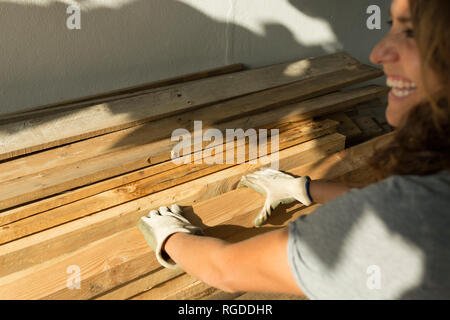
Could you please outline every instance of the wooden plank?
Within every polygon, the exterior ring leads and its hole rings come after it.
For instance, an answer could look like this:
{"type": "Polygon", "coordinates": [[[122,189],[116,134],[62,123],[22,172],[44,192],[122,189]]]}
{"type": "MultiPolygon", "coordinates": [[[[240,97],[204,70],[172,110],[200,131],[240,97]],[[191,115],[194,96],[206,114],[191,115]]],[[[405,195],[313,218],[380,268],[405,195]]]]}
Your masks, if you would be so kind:
{"type": "Polygon", "coordinates": [[[339,122],[339,127],[338,125],[337,131],[345,136],[346,136],[347,141],[352,141],[362,135],[362,132],[360,128],[343,112],[340,112],[332,114],[320,118],[317,120],[326,119],[331,119],[339,122]]]}
{"type": "MultiPolygon", "coordinates": [[[[0,244],[43,230],[47,229],[72,220],[104,210],[110,207],[148,195],[186,182],[239,164],[237,156],[242,151],[245,161],[256,160],[255,157],[250,157],[247,151],[249,143],[244,143],[244,148],[239,151],[236,143],[231,146],[223,146],[222,160],[223,164],[208,164],[208,158],[201,164],[195,164],[192,157],[189,164],[176,166],[171,170],[163,171],[160,167],[166,167],[165,163],[150,168],[154,174],[147,178],[142,179],[73,203],[22,219],[0,227],[0,244]],[[226,159],[227,148],[233,149],[234,157],[233,163],[227,164],[226,159]]],[[[279,151],[336,131],[337,121],[326,120],[322,122],[312,122],[301,125],[290,124],[291,129],[283,130],[278,136],[279,151]]],[[[270,155],[271,136],[266,143],[260,143],[257,147],[265,147],[270,155]]]]}
{"type": "MultiPolygon", "coordinates": [[[[176,270],[166,269],[159,269],[130,282],[112,289],[111,291],[93,298],[97,300],[123,300],[136,298],[137,299],[141,299],[143,298],[138,296],[144,292],[152,291],[156,288],[160,288],[168,281],[175,278],[180,275],[185,276],[183,277],[189,276],[180,269],[176,270]]],[[[198,281],[192,288],[193,290],[191,291],[181,288],[180,292],[185,299],[226,300],[233,299],[244,293],[229,293],[218,290],[211,290],[209,286],[206,286],[202,283],[198,281]]],[[[173,299],[168,294],[166,294],[167,299],[173,299]]],[[[157,299],[163,299],[161,296],[157,299]]],[[[150,298],[146,297],[147,301],[150,298]]]]}
{"type": "MultiPolygon", "coordinates": [[[[117,267],[124,262],[128,262],[137,255],[147,253],[149,249],[139,238],[138,233],[128,232],[122,232],[111,237],[105,238],[98,242],[89,245],[75,254],[59,257],[37,266],[31,270],[26,270],[13,274],[9,278],[0,278],[0,297],[4,299],[8,297],[12,299],[37,299],[46,297],[51,292],[56,292],[60,290],[70,290],[67,286],[68,275],[67,271],[69,266],[79,266],[81,271],[81,279],[88,279],[113,267],[117,267]],[[102,248],[101,244],[113,245],[108,249],[102,248]],[[33,281],[28,284],[28,289],[22,286],[29,280],[33,281]],[[84,261],[90,261],[85,265],[84,261]]],[[[87,286],[82,282],[81,289],[72,291],[78,291],[77,295],[82,295],[87,298],[87,297],[103,290],[103,285],[97,285],[87,286]]],[[[106,286],[109,283],[114,286],[120,284],[114,281],[113,275],[108,273],[103,273],[103,282],[106,286]]],[[[145,269],[134,266],[133,271],[144,272],[145,269]]],[[[155,270],[157,266],[150,260],[148,264],[155,270]]]]}
{"type": "Polygon", "coordinates": [[[353,119],[356,124],[361,130],[362,131],[361,140],[365,140],[373,138],[382,134],[383,134],[383,129],[369,116],[360,116],[353,119]]]}
{"type": "MultiPolygon", "coordinates": [[[[353,119],[362,116],[368,116],[372,118],[368,121],[374,120],[375,124],[382,128],[383,133],[387,133],[392,132],[394,128],[390,126],[387,122],[386,115],[387,97],[378,97],[378,98],[361,103],[355,106],[355,114],[350,115],[353,119]]],[[[375,128],[375,136],[380,134],[376,131],[376,127],[372,122],[372,127],[375,128]]],[[[364,127],[364,122],[360,124],[364,127]]],[[[374,136],[369,134],[368,137],[374,136]]]]}
{"type": "Polygon", "coordinates": [[[165,268],[156,270],[142,276],[137,279],[116,287],[110,291],[104,294],[92,298],[92,299],[103,300],[125,300],[131,298],[136,295],[146,291],[150,290],[159,285],[163,282],[174,278],[185,273],[180,269],[174,270],[165,268]]]}
{"type": "MultiPolygon", "coordinates": [[[[183,206],[190,206],[195,203],[205,200],[234,189],[242,176],[261,167],[247,163],[230,168],[142,198],[137,199],[103,211],[17,240],[0,246],[0,277],[33,266],[63,254],[69,253],[95,241],[125,229],[135,226],[139,218],[151,209],[156,208],[169,202],[176,202],[183,206]]],[[[280,151],[279,156],[279,166],[281,170],[289,170],[297,166],[331,154],[343,149],[345,137],[339,134],[333,134],[280,151]]],[[[266,161],[270,164],[270,156],[266,161]]]]}
{"type": "MultiPolygon", "coordinates": [[[[127,139],[122,135],[112,138],[102,138],[98,143],[92,142],[93,147],[89,147],[89,141],[80,142],[80,146],[67,146],[61,151],[49,150],[43,156],[38,155],[32,160],[19,159],[13,164],[6,163],[0,164],[0,168],[7,172],[13,170],[17,173],[18,168],[29,168],[38,163],[44,163],[45,158],[54,159],[61,155],[63,161],[53,164],[57,168],[49,168],[0,184],[0,210],[15,206],[54,194],[116,176],[146,167],[151,163],[157,163],[170,159],[170,151],[176,143],[165,137],[170,135],[172,131],[162,134],[160,128],[174,130],[178,128],[185,128],[192,131],[194,119],[202,119],[204,129],[215,127],[219,129],[232,128],[257,128],[273,121],[299,121],[308,119],[315,115],[321,115],[331,111],[341,110],[366,99],[385,94],[387,88],[376,86],[354,89],[347,92],[339,92],[305,101],[218,124],[220,116],[231,118],[235,118],[229,110],[240,110],[254,106],[266,106],[272,100],[266,96],[261,97],[247,105],[240,103],[232,105],[230,103],[220,104],[206,110],[200,110],[187,114],[158,121],[158,126],[150,126],[143,127],[132,134],[132,138],[123,144],[135,146],[123,153],[124,147],[117,146],[118,151],[106,150],[112,145],[117,144],[119,140],[127,139]],[[84,157],[89,156],[85,150],[103,152],[97,157],[82,160],[77,157],[67,160],[66,154],[72,154],[84,153],[84,157]],[[147,137],[161,138],[157,141],[145,144],[147,137]],[[143,140],[142,145],[138,144],[139,139],[143,140]],[[62,164],[67,161],[67,165],[62,164]],[[101,146],[95,149],[97,145],[101,146]]],[[[5,217],[9,213],[0,213],[0,225],[8,222],[5,217]]],[[[327,85],[323,78],[315,87],[327,85]]],[[[300,89],[291,92],[298,96],[300,89]]],[[[309,91],[304,85],[302,92],[309,91]]],[[[62,205],[61,201],[53,203],[62,205]]],[[[279,93],[273,96],[283,96],[279,93]]],[[[32,207],[31,212],[36,209],[32,207]]]]}
{"type": "MultiPolygon", "coordinates": [[[[134,300],[180,300],[184,298],[186,299],[186,296],[191,297],[199,292],[203,293],[205,289],[210,289],[210,291],[216,291],[217,289],[212,288],[200,281],[187,274],[184,274],[168,281],[163,282],[147,291],[145,296],[141,295],[135,298],[131,298],[134,300]],[[195,293],[190,290],[188,290],[194,287],[195,293]],[[187,293],[185,291],[191,291],[187,293]]],[[[191,299],[199,300],[199,296],[191,299]]]]}
{"type": "Polygon", "coordinates": [[[230,293],[222,291],[218,291],[211,294],[202,299],[203,300],[231,300],[235,299],[241,295],[241,293],[230,293]]]}
{"type": "MultiPolygon", "coordinates": [[[[5,124],[0,126],[0,160],[72,142],[134,126],[181,112],[195,109],[208,104],[292,83],[341,70],[351,69],[361,67],[356,60],[344,53],[309,59],[277,65],[199,80],[194,82],[164,87],[147,94],[88,107],[78,110],[62,112],[55,115],[49,115],[34,119],[5,124]]],[[[363,67],[371,70],[371,77],[381,76],[382,71],[368,66],[363,67]]]]}
{"type": "Polygon", "coordinates": [[[381,124],[381,128],[382,128],[384,133],[388,133],[393,131],[395,129],[392,127],[387,123],[384,124],[381,124]]]}
{"type": "Polygon", "coordinates": [[[135,86],[114,90],[108,92],[70,100],[63,101],[58,103],[50,104],[29,109],[22,111],[0,115],[0,124],[14,121],[23,120],[28,118],[42,116],[51,113],[59,112],[87,106],[97,104],[108,102],[114,100],[126,98],[151,92],[150,90],[162,87],[212,77],[237,72],[244,70],[244,65],[239,63],[193,73],[179,76],[173,78],[160,80],[135,86]]]}
{"type": "Polygon", "coordinates": [[[265,300],[263,301],[272,300],[308,300],[306,296],[304,296],[298,295],[300,296],[285,294],[263,293],[255,293],[251,292],[253,293],[246,293],[236,298],[236,300],[265,300]]]}
{"type": "Polygon", "coordinates": [[[227,300],[234,299],[243,294],[241,293],[228,293],[212,287],[201,281],[197,280],[189,275],[185,274],[161,284],[158,287],[148,290],[145,294],[141,294],[131,298],[131,300],[205,300],[216,299],[227,300]]]}

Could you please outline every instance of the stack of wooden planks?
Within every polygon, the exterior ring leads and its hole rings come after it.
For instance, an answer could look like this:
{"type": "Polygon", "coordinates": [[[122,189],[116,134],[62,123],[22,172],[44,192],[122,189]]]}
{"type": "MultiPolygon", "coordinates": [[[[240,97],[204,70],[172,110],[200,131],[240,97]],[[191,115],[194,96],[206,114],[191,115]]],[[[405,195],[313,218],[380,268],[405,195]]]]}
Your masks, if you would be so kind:
{"type": "Polygon", "coordinates": [[[152,209],[175,203],[180,204],[190,220],[204,229],[206,234],[231,241],[237,241],[284,226],[291,221],[314,210],[315,206],[305,208],[300,205],[279,208],[263,228],[252,228],[253,217],[263,205],[263,197],[249,189],[234,190],[241,176],[267,166],[276,161],[280,170],[296,175],[309,175],[314,179],[342,180],[355,186],[365,185],[373,180],[367,161],[376,146],[389,140],[390,134],[345,149],[346,136],[353,138],[363,133],[343,111],[384,96],[388,92],[385,87],[374,85],[342,90],[348,86],[381,76],[382,71],[360,63],[345,52],[326,56],[279,64],[257,69],[247,70],[240,64],[54,105],[46,106],[0,118],[0,299],[247,299],[259,297],[248,293],[229,294],[208,286],[179,270],[165,269],[159,265],[136,225],[140,217],[152,209]],[[222,133],[226,141],[191,141],[188,151],[179,156],[186,161],[180,164],[172,161],[173,151],[178,142],[171,139],[172,132],[181,128],[194,136],[194,121],[202,121],[202,130],[216,129],[222,133]],[[259,142],[258,150],[269,149],[268,153],[251,154],[252,141],[259,141],[256,130],[240,145],[226,135],[227,129],[279,129],[268,136],[267,142],[259,142]],[[211,161],[226,158],[228,151],[233,151],[233,162],[211,161]],[[199,154],[208,156],[196,162],[199,154]],[[241,155],[245,161],[238,161],[241,155]]]}

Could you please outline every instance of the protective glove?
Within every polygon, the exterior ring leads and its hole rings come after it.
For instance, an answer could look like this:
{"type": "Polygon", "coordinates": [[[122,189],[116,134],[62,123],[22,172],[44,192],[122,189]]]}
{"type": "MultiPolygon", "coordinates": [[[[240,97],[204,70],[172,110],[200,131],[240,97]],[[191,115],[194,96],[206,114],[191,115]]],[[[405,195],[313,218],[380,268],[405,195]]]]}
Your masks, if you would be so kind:
{"type": "Polygon", "coordinates": [[[238,188],[249,187],[262,194],[266,197],[265,205],[256,217],[254,221],[255,226],[259,227],[265,222],[266,222],[272,211],[280,204],[288,204],[297,200],[306,206],[313,204],[309,192],[309,186],[310,178],[306,176],[298,178],[295,178],[289,175],[273,169],[267,168],[242,177],[237,187],[238,188]]]}
{"type": "Polygon", "coordinates": [[[159,210],[151,210],[147,216],[143,216],[138,223],[138,227],[143,233],[147,242],[155,253],[157,259],[160,264],[167,268],[176,269],[178,266],[162,249],[169,236],[177,232],[181,232],[199,235],[204,235],[201,229],[191,224],[186,218],[182,216],[182,210],[180,206],[176,204],[173,204],[170,210],[165,206],[160,207],[159,210]]]}

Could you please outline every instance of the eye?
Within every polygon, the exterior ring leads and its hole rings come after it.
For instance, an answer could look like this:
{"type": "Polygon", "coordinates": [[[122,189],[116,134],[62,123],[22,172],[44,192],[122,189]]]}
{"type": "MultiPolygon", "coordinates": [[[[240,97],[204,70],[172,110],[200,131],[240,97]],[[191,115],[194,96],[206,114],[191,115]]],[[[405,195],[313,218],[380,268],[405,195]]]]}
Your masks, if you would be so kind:
{"type": "MultiPolygon", "coordinates": [[[[414,33],[413,29],[410,28],[404,31],[404,32],[408,38],[414,38],[414,33]]],[[[393,24],[393,20],[391,19],[386,22],[389,27],[392,28],[393,24]]]]}
{"type": "Polygon", "coordinates": [[[405,32],[405,33],[408,38],[414,38],[414,31],[411,29],[407,29],[405,32]]]}

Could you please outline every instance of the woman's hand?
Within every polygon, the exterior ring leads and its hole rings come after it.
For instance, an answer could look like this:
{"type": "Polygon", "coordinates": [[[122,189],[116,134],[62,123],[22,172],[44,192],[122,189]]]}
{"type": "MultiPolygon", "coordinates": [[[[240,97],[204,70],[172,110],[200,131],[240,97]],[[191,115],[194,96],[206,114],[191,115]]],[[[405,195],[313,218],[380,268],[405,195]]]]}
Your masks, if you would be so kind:
{"type": "Polygon", "coordinates": [[[255,226],[259,227],[265,222],[271,214],[272,210],[276,208],[279,204],[286,204],[298,201],[307,206],[312,205],[312,200],[309,194],[308,187],[310,181],[309,177],[301,177],[297,178],[273,169],[264,169],[242,177],[240,182],[237,188],[245,187],[249,187],[260,193],[266,197],[265,205],[256,217],[254,221],[255,226]]]}
{"type": "Polygon", "coordinates": [[[249,187],[260,193],[266,197],[265,205],[255,219],[254,223],[256,227],[261,226],[269,217],[274,209],[281,204],[287,204],[298,201],[307,206],[311,205],[313,202],[318,203],[323,203],[336,197],[351,189],[343,184],[316,180],[312,182],[307,176],[296,178],[287,174],[271,169],[264,169],[242,177],[240,182],[237,188],[245,187],[249,187]]]}
{"type": "Polygon", "coordinates": [[[159,210],[151,210],[148,215],[141,218],[138,224],[138,226],[144,235],[147,242],[155,253],[158,261],[165,267],[170,268],[176,268],[178,267],[164,251],[164,244],[171,235],[178,232],[199,235],[204,234],[200,228],[193,225],[183,216],[181,207],[176,204],[173,204],[170,209],[164,206],[159,208],[159,210]]]}

